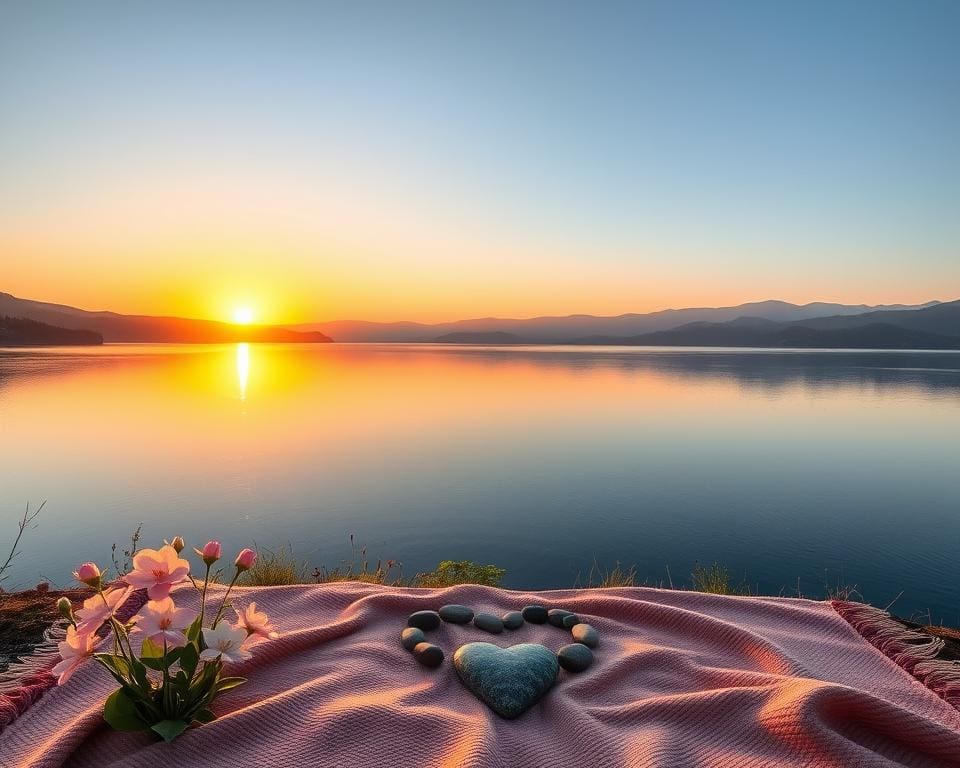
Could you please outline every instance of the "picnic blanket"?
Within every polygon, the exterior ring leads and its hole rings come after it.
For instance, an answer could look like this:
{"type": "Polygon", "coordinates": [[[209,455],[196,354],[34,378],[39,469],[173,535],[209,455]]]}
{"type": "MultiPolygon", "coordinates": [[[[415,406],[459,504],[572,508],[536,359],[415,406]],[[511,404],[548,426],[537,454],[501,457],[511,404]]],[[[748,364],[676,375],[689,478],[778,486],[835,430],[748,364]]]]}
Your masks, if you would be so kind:
{"type": "MultiPolygon", "coordinates": [[[[223,695],[214,706],[219,720],[187,731],[171,745],[155,741],[149,733],[114,733],[101,721],[101,704],[116,685],[99,665],[88,662],[63,686],[47,689],[0,732],[0,766],[31,768],[145,768],[149,766],[364,766],[470,767],[707,766],[960,766],[960,713],[949,701],[960,702],[960,686],[954,665],[932,659],[935,647],[870,607],[782,598],[732,597],[645,588],[519,592],[471,585],[437,590],[394,588],[350,582],[342,584],[236,589],[236,604],[255,600],[283,632],[281,639],[255,646],[253,659],[231,668],[250,682],[223,695]],[[461,684],[450,661],[457,646],[482,640],[502,646],[535,641],[555,650],[570,640],[568,632],[548,625],[533,625],[491,636],[471,626],[444,625],[429,635],[448,655],[437,670],[420,666],[398,640],[410,612],[457,603],[498,614],[534,603],[573,610],[600,631],[593,666],[578,675],[561,671],[555,687],[516,720],[502,720],[461,684]]],[[[177,601],[197,600],[181,588],[177,601]]]]}

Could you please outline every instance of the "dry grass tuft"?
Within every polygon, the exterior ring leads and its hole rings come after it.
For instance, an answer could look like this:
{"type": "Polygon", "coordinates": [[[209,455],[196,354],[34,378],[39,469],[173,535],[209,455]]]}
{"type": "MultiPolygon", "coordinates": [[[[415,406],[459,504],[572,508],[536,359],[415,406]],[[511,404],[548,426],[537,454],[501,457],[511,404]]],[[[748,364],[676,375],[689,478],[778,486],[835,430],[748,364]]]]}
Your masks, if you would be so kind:
{"type": "Polygon", "coordinates": [[[243,585],[248,586],[277,586],[307,583],[307,568],[306,564],[296,559],[289,548],[282,546],[275,550],[257,548],[258,557],[253,567],[243,575],[243,585]]]}
{"type": "Polygon", "coordinates": [[[618,560],[612,569],[607,570],[601,567],[595,559],[585,581],[581,580],[580,574],[578,574],[573,588],[603,588],[640,586],[637,579],[637,568],[635,564],[627,569],[623,568],[618,560]]]}

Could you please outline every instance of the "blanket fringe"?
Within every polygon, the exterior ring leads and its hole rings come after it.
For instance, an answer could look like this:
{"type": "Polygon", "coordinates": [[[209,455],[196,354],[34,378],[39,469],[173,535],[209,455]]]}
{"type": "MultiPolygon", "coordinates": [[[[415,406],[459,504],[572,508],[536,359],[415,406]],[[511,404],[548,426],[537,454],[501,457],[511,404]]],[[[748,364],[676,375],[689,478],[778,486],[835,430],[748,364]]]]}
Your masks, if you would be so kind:
{"type": "MultiPolygon", "coordinates": [[[[7,671],[0,674],[0,733],[48,690],[55,686],[57,679],[50,671],[60,659],[58,645],[66,636],[66,622],[59,621],[45,631],[43,639],[29,656],[22,657],[19,661],[11,663],[7,671]]],[[[145,590],[135,590],[116,613],[117,620],[126,621],[139,611],[147,599],[145,590]]],[[[105,629],[100,632],[105,634],[105,629]]]]}
{"type": "Polygon", "coordinates": [[[960,710],[960,662],[936,658],[944,646],[944,640],[907,627],[891,617],[889,613],[869,605],[843,601],[831,601],[832,607],[867,641],[954,707],[960,710]]]}

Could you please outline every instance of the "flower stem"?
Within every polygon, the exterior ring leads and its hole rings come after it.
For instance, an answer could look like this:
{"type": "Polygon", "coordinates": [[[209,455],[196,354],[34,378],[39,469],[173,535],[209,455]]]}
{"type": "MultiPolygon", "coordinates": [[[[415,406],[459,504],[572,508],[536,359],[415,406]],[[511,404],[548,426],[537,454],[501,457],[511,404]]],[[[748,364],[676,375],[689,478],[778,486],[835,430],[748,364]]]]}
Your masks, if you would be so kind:
{"type": "Polygon", "coordinates": [[[241,571],[238,567],[234,576],[229,585],[219,609],[212,624],[211,628],[215,629],[219,621],[226,606],[227,600],[232,589],[241,573],[241,571]]]}
{"type": "Polygon", "coordinates": [[[206,567],[206,574],[205,574],[203,587],[201,593],[200,618],[200,626],[202,629],[203,625],[205,606],[205,601],[209,579],[210,570],[212,563],[205,563],[206,567]]]}

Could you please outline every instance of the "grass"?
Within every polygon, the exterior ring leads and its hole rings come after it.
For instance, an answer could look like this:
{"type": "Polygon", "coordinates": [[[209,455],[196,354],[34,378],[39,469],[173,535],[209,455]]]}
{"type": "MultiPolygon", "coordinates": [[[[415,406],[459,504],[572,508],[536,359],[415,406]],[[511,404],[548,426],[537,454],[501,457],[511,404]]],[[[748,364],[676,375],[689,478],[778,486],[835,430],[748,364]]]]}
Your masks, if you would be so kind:
{"type": "Polygon", "coordinates": [[[573,588],[600,588],[640,586],[637,579],[637,569],[635,565],[625,570],[617,560],[612,569],[605,569],[594,560],[584,582],[578,572],[573,588]]]}
{"type": "Polygon", "coordinates": [[[274,550],[257,548],[258,556],[253,568],[245,573],[243,584],[247,586],[276,586],[305,583],[307,573],[307,565],[293,557],[292,548],[282,546],[274,550]]]}
{"type": "Polygon", "coordinates": [[[697,563],[694,568],[690,578],[693,590],[707,593],[723,595],[747,595],[751,594],[749,586],[745,584],[733,584],[727,567],[714,563],[709,566],[703,566],[697,563]]]}
{"type": "Polygon", "coordinates": [[[350,538],[351,554],[350,558],[333,567],[317,566],[307,579],[308,566],[294,556],[290,547],[281,547],[275,550],[258,549],[258,558],[255,565],[244,576],[243,585],[248,586],[271,586],[310,583],[330,583],[352,581],[394,586],[431,587],[446,587],[462,584],[500,585],[506,571],[494,565],[484,565],[465,560],[444,560],[433,571],[417,574],[411,578],[403,578],[402,563],[396,560],[378,560],[371,562],[367,555],[367,548],[356,543],[352,534],[350,538]]]}
{"type": "MultiPolygon", "coordinates": [[[[404,578],[402,562],[393,559],[370,561],[366,546],[358,545],[352,533],[349,538],[351,556],[334,567],[318,566],[311,571],[307,563],[297,558],[289,545],[273,549],[257,548],[258,557],[254,567],[244,574],[241,583],[246,586],[272,586],[353,581],[391,586],[441,588],[464,584],[500,586],[507,570],[492,564],[480,564],[467,560],[443,560],[432,570],[404,578]]],[[[686,589],[720,595],[759,595],[746,582],[734,583],[726,566],[716,563],[706,566],[697,563],[690,575],[689,586],[675,585],[668,566],[665,580],[654,582],[639,579],[637,565],[625,567],[618,561],[608,570],[594,561],[585,579],[579,573],[572,587],[591,589],[633,587],[640,586],[675,589],[686,589]]],[[[847,584],[840,576],[832,585],[824,572],[824,599],[864,602],[864,598],[854,585],[847,584]]],[[[115,543],[112,548],[114,570],[121,576],[128,570],[141,538],[142,523],[132,534],[130,548],[122,550],[123,560],[118,562],[115,543]]],[[[19,524],[19,533],[7,561],[0,568],[0,582],[17,551],[16,547],[25,528],[31,525],[43,506],[31,513],[28,508],[19,524]]],[[[222,578],[222,572],[211,573],[210,583],[218,583],[222,578]]],[[[798,578],[795,597],[803,598],[798,578]]],[[[812,599],[820,599],[813,595],[806,595],[812,599]]]]}
{"type": "MultiPolygon", "coordinates": [[[[247,586],[269,586],[354,581],[391,586],[441,588],[464,584],[500,586],[506,573],[506,569],[490,564],[480,564],[467,560],[444,560],[434,570],[404,577],[401,563],[394,559],[370,561],[366,547],[357,544],[351,535],[350,540],[351,556],[334,567],[318,566],[311,571],[305,562],[296,558],[289,546],[270,550],[258,548],[258,558],[254,568],[247,572],[242,583],[247,586]]],[[[585,579],[578,573],[573,587],[587,589],[643,586],[674,589],[686,589],[720,595],[758,595],[746,582],[735,582],[726,566],[716,563],[708,565],[696,564],[686,584],[675,584],[668,568],[665,580],[655,582],[639,579],[637,565],[626,567],[617,561],[609,570],[594,562],[585,579]]],[[[838,580],[833,585],[824,580],[825,599],[864,601],[856,587],[838,580]]],[[[798,583],[796,597],[803,597],[798,583]]]]}

